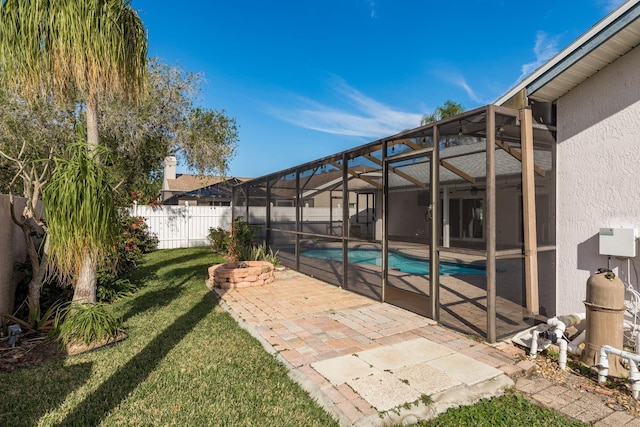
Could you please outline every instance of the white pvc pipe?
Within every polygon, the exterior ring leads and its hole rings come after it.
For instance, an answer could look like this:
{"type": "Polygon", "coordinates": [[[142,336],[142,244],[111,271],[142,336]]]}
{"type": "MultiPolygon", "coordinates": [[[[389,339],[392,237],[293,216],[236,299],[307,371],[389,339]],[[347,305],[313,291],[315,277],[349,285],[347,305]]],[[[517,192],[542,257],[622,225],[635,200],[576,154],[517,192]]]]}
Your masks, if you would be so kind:
{"type": "Polygon", "coordinates": [[[626,330],[630,331],[630,332],[633,337],[633,339],[634,349],[636,353],[640,353],[640,328],[632,322],[628,320],[625,319],[623,322],[623,328],[626,330]]]}
{"type": "Polygon", "coordinates": [[[586,335],[586,331],[582,331],[573,341],[569,342],[563,338],[558,341],[559,349],[559,365],[560,369],[564,370],[566,369],[567,353],[568,352],[572,354],[580,355],[582,353],[582,349],[578,346],[584,341],[586,335]]]}
{"type": "MultiPolygon", "coordinates": [[[[572,341],[569,342],[563,338],[566,328],[577,325],[586,318],[586,313],[574,313],[568,315],[554,317],[547,320],[547,326],[552,329],[560,348],[559,359],[560,366],[563,370],[566,368],[567,350],[573,354],[578,354],[582,351],[578,346],[584,341],[585,335],[585,330],[572,341]]],[[[539,336],[541,331],[534,328],[531,332],[531,338],[530,357],[535,358],[537,354],[539,336]]]]}
{"type": "Polygon", "coordinates": [[[634,399],[638,400],[640,396],[640,373],[638,369],[637,363],[635,361],[629,360],[630,368],[629,382],[631,383],[632,393],[634,399]]]}
{"type": "Polygon", "coordinates": [[[537,357],[538,341],[539,332],[536,328],[531,331],[532,338],[530,350],[530,357],[535,358],[537,357]]]}
{"type": "Polygon", "coordinates": [[[582,352],[582,348],[580,348],[580,343],[581,345],[584,341],[586,336],[586,330],[580,333],[574,340],[568,343],[568,348],[569,353],[580,355],[582,352]]]}
{"type": "Polygon", "coordinates": [[[631,353],[623,350],[616,349],[608,345],[602,345],[599,352],[598,375],[598,381],[600,384],[605,383],[608,375],[609,364],[608,361],[608,354],[613,354],[628,360],[630,367],[629,383],[631,383],[632,393],[635,400],[640,399],[640,373],[638,369],[638,363],[640,363],[640,354],[631,353]]]}
{"type": "Polygon", "coordinates": [[[586,319],[586,313],[574,313],[568,315],[558,316],[548,319],[547,325],[554,327],[554,332],[559,340],[563,335],[567,327],[574,326],[578,324],[582,321],[586,319]]]}
{"type": "Polygon", "coordinates": [[[607,351],[610,347],[606,345],[602,345],[600,349],[599,354],[599,358],[597,367],[598,369],[598,383],[602,384],[606,382],[606,379],[608,375],[609,364],[608,363],[608,355],[607,351]]]}
{"type": "Polygon", "coordinates": [[[560,369],[564,370],[566,369],[567,357],[567,342],[565,339],[561,338],[559,341],[559,356],[558,360],[560,369]]]}

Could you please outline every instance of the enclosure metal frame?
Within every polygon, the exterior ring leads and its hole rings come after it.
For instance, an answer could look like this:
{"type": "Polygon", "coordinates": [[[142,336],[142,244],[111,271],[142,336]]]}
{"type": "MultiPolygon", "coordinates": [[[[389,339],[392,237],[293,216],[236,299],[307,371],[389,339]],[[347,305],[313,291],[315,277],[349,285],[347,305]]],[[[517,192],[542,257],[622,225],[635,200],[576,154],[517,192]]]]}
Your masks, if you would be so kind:
{"type": "MultiPolygon", "coordinates": [[[[493,105],[488,105],[461,114],[377,140],[373,142],[271,174],[238,184],[233,189],[233,209],[240,207],[240,195],[246,196],[245,214],[248,219],[251,202],[251,186],[262,182],[266,183],[266,207],[267,211],[266,232],[269,237],[273,231],[295,234],[295,268],[300,270],[300,238],[305,237],[324,237],[302,231],[301,208],[304,202],[301,197],[300,180],[301,173],[326,165],[340,166],[342,170],[342,236],[330,236],[343,244],[343,287],[349,290],[347,250],[350,242],[367,241],[361,238],[350,237],[348,228],[349,216],[348,204],[349,160],[381,149],[382,193],[382,240],[373,242],[381,243],[383,256],[381,284],[381,301],[385,301],[388,276],[388,222],[386,202],[389,190],[388,175],[390,171],[387,154],[389,148],[413,138],[429,136],[435,141],[439,141],[441,130],[453,124],[484,115],[484,127],[479,126],[475,132],[486,139],[486,167],[485,246],[487,283],[487,334],[485,338],[490,342],[496,342],[496,257],[510,251],[496,251],[496,161],[495,150],[503,149],[523,163],[523,198],[529,202],[523,212],[523,226],[530,231],[525,234],[524,252],[530,264],[537,266],[535,238],[535,187],[531,180],[536,166],[533,162],[533,140],[536,131],[556,133],[555,127],[536,123],[531,120],[531,111],[527,108],[519,110],[493,105]],[[270,212],[272,181],[289,174],[295,174],[295,193],[296,219],[295,231],[271,228],[270,212]],[[509,152],[503,141],[496,138],[496,114],[513,117],[521,128],[522,154],[509,152]],[[530,230],[534,230],[533,241],[530,230]]],[[[431,244],[429,248],[431,275],[431,305],[429,309],[433,320],[440,321],[439,302],[439,239],[442,227],[439,221],[433,220],[431,224],[431,244]]],[[[440,158],[439,144],[435,142],[429,151],[431,158],[430,185],[430,202],[434,218],[438,218],[441,186],[439,180],[440,165],[461,175],[464,179],[464,172],[455,170],[440,158]]],[[[526,281],[527,291],[527,309],[532,315],[537,313],[537,277],[531,268],[527,267],[526,281]]],[[[418,154],[420,149],[415,149],[410,155],[418,154]]],[[[448,248],[447,252],[455,252],[456,248],[448,248]]]]}

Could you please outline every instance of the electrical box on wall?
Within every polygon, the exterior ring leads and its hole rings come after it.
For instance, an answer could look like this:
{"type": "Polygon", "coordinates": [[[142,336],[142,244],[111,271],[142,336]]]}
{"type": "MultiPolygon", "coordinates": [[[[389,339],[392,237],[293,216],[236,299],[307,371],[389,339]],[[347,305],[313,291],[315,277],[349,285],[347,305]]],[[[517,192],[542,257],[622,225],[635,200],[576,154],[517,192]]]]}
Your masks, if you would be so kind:
{"type": "Polygon", "coordinates": [[[623,257],[636,257],[636,232],[634,228],[600,228],[599,237],[599,253],[603,255],[623,257]]]}

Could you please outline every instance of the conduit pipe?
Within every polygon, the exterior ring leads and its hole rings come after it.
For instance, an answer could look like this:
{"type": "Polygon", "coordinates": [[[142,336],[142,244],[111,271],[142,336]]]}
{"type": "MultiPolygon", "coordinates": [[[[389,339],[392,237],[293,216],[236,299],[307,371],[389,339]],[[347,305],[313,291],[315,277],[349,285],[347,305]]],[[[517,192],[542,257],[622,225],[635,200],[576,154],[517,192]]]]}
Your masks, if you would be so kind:
{"type": "Polygon", "coordinates": [[[638,363],[640,363],[640,354],[631,353],[626,351],[614,348],[608,345],[602,345],[599,352],[599,362],[597,366],[598,370],[598,381],[601,385],[606,382],[608,375],[609,368],[608,355],[613,354],[628,360],[630,366],[629,381],[634,399],[638,400],[640,397],[640,372],[638,368],[638,363]]]}

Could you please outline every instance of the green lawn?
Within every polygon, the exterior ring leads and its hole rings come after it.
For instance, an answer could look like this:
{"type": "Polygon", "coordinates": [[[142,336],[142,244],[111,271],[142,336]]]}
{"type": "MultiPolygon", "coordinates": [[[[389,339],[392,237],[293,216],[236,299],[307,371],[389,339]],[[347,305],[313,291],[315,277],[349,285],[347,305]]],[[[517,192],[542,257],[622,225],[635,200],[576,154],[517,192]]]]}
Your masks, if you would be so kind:
{"type": "Polygon", "coordinates": [[[452,408],[433,420],[419,422],[416,426],[439,427],[461,426],[476,427],[555,427],[559,426],[568,427],[585,427],[589,425],[578,421],[570,419],[559,413],[550,409],[537,407],[523,397],[514,393],[510,392],[501,397],[490,399],[484,399],[472,406],[452,408]]]}
{"type": "Polygon", "coordinates": [[[3,393],[0,399],[0,426],[69,425],[176,425],[185,426],[208,425],[262,425],[319,426],[336,425],[335,421],[296,384],[288,378],[285,368],[263,349],[260,344],[217,307],[215,300],[204,285],[208,266],[220,261],[208,248],[157,251],[147,256],[144,262],[129,278],[143,285],[139,292],[112,305],[113,310],[124,319],[129,338],[114,347],[73,357],[34,368],[0,374],[3,393]]]}
{"type": "MultiPolygon", "coordinates": [[[[217,307],[215,300],[204,285],[207,267],[222,260],[206,248],[157,251],[146,256],[140,267],[128,277],[142,286],[137,293],[110,306],[123,320],[130,338],[113,347],[72,357],[33,368],[0,374],[0,426],[91,426],[95,425],[180,426],[220,425],[225,426],[330,426],[338,424],[287,376],[286,370],[228,315],[217,307]]],[[[452,409],[434,420],[417,424],[433,426],[537,426],[578,425],[549,410],[541,410],[516,394],[503,398],[482,401],[474,406],[452,409]]]]}

